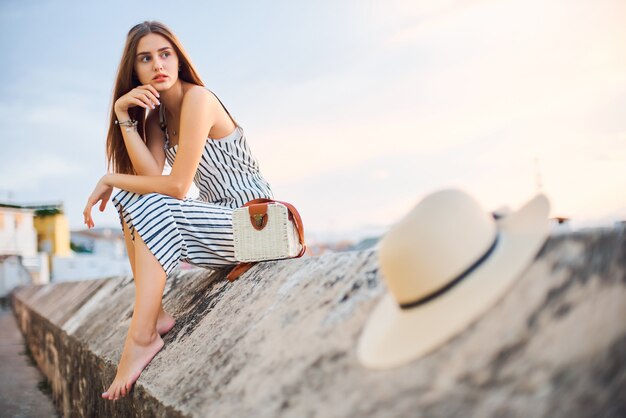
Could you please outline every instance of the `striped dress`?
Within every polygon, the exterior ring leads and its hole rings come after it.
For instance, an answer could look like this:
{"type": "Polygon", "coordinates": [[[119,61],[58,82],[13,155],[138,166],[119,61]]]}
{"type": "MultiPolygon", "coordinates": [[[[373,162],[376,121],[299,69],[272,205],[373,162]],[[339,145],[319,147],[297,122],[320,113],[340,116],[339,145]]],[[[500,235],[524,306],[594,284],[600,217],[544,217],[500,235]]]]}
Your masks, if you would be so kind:
{"type": "MultiPolygon", "coordinates": [[[[207,138],[201,159],[193,180],[199,191],[199,197],[179,199],[158,193],[139,194],[121,189],[113,196],[112,201],[119,213],[120,221],[124,220],[127,224],[133,240],[136,229],[149,249],[162,266],[167,275],[177,266],[179,260],[202,267],[213,268],[238,263],[234,256],[234,244],[232,232],[232,211],[251,200],[259,198],[273,199],[273,193],[268,182],[261,175],[258,162],[252,153],[243,129],[222,105],[237,127],[232,133],[220,139],[207,138]]],[[[166,124],[164,106],[161,104],[159,111],[161,126],[165,133],[164,147],[167,160],[171,167],[174,162],[178,145],[170,146],[166,124]]]]}

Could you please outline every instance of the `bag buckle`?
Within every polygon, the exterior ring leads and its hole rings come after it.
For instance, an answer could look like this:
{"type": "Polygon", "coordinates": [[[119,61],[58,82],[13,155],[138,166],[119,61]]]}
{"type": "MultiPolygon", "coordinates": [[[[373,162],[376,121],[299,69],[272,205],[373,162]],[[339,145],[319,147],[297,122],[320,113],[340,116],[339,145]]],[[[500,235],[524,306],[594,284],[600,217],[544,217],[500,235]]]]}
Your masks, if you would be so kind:
{"type": "Polygon", "coordinates": [[[250,221],[253,228],[259,231],[263,230],[267,223],[268,219],[267,208],[267,204],[260,205],[255,205],[250,207],[249,210],[250,221]]]}
{"type": "Polygon", "coordinates": [[[263,222],[266,215],[262,214],[253,214],[253,217],[255,225],[259,229],[263,227],[263,222]]]}

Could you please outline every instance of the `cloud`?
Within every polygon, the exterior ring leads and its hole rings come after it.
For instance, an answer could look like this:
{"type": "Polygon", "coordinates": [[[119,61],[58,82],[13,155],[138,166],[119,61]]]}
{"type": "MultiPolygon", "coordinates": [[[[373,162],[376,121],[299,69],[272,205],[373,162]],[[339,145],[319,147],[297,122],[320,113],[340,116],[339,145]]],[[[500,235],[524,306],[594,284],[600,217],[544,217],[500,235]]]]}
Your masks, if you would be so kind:
{"type": "Polygon", "coordinates": [[[385,41],[387,47],[401,46],[414,41],[431,32],[436,31],[450,22],[455,22],[458,18],[463,19],[469,7],[475,6],[479,3],[478,1],[456,0],[443,0],[439,1],[435,0],[415,2],[408,2],[400,0],[387,2],[388,9],[392,11],[395,16],[402,16],[406,19],[414,22],[413,24],[403,25],[389,36],[385,41]]]}
{"type": "MultiPolygon", "coordinates": [[[[398,54],[387,56],[374,48],[371,61],[362,58],[349,68],[270,93],[278,105],[260,116],[274,121],[264,123],[250,139],[269,177],[277,181],[302,178],[316,170],[325,171],[347,163],[363,161],[381,154],[393,154],[401,149],[408,153],[431,154],[453,149],[499,131],[503,136],[522,141],[527,149],[539,152],[546,147],[563,148],[580,127],[573,127],[577,119],[606,102],[626,96],[626,32],[619,17],[626,14],[625,5],[612,1],[571,5],[565,2],[549,3],[512,1],[498,2],[419,2],[417,9],[413,9],[415,3],[392,3],[390,10],[397,22],[399,10],[419,22],[415,25],[419,30],[413,37],[390,35],[387,49],[398,54]],[[393,69],[394,79],[380,79],[371,71],[358,72],[357,68],[367,68],[383,58],[390,58],[386,65],[393,69]],[[400,56],[424,56],[411,66],[399,66],[400,56]]],[[[588,119],[589,125],[601,130],[601,124],[588,119]]],[[[585,140],[593,144],[593,133],[585,140]]]]}
{"type": "MultiPolygon", "coordinates": [[[[583,218],[597,216],[625,206],[623,167],[626,163],[624,108],[626,99],[626,28],[623,24],[626,3],[616,0],[591,2],[498,0],[456,0],[411,2],[394,0],[387,2],[347,2],[339,6],[313,3],[286,26],[271,22],[277,17],[266,8],[262,12],[272,29],[252,43],[250,35],[261,28],[253,19],[232,34],[230,43],[196,61],[204,64],[220,97],[245,128],[249,143],[279,199],[295,200],[309,226],[340,229],[393,221],[425,194],[440,187],[459,186],[473,192],[486,208],[521,205],[537,188],[537,170],[557,212],[583,218]],[[296,37],[278,42],[295,27],[296,37]],[[211,57],[224,57],[218,66],[211,57]],[[354,211],[354,207],[368,207],[365,211],[354,211]]],[[[118,40],[115,48],[88,48],[100,43],[91,31],[84,29],[85,38],[73,39],[70,31],[54,29],[69,51],[79,51],[80,60],[69,61],[60,51],[41,52],[49,55],[15,55],[13,61],[25,63],[17,77],[6,77],[0,86],[5,101],[0,104],[0,125],[4,126],[2,188],[9,179],[27,187],[45,184],[38,194],[51,194],[52,182],[42,182],[44,165],[63,187],[77,223],[85,197],[104,170],[103,155],[111,88],[124,34],[113,21],[98,35],[118,40]],[[86,167],[66,165],[66,160],[86,167]],[[28,64],[35,57],[41,65],[28,64]]],[[[27,34],[37,30],[26,23],[17,28],[25,52],[33,48],[40,36],[28,41],[27,34]]],[[[190,31],[188,50],[205,51],[210,32],[202,36],[190,31]]],[[[49,18],[34,8],[28,24],[49,18]]],[[[101,215],[117,225],[116,212],[101,215]]],[[[259,15],[246,8],[240,18],[259,15]]]]}
{"type": "Polygon", "coordinates": [[[62,178],[71,175],[77,174],[84,170],[84,167],[67,158],[52,154],[38,154],[29,156],[28,160],[13,159],[7,160],[3,159],[3,163],[0,167],[0,189],[17,191],[18,190],[36,188],[46,181],[57,178],[62,178]]]}

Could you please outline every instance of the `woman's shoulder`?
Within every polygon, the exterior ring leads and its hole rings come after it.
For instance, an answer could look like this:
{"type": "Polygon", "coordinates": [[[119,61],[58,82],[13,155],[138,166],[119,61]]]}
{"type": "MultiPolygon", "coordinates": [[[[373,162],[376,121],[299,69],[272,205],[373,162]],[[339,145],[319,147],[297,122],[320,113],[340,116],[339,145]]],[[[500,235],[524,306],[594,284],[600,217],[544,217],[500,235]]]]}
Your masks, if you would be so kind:
{"type": "Polygon", "coordinates": [[[192,95],[199,96],[204,96],[209,97],[213,96],[209,89],[204,86],[194,84],[190,83],[186,83],[188,84],[184,87],[183,98],[184,98],[190,94],[192,95]]]}
{"type": "Polygon", "coordinates": [[[183,102],[189,102],[198,104],[203,102],[208,104],[210,108],[217,109],[220,105],[218,98],[207,88],[203,86],[197,85],[192,85],[183,93],[183,102]]]}

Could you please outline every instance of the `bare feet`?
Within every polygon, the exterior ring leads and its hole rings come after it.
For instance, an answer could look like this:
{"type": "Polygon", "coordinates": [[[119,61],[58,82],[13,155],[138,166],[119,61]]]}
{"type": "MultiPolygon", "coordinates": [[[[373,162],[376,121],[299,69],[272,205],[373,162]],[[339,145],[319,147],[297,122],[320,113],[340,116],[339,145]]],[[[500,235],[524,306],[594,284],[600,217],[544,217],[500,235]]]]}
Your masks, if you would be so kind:
{"type": "Polygon", "coordinates": [[[172,329],[175,324],[174,318],[165,311],[161,310],[158,317],[156,327],[157,332],[162,336],[172,329]]]}
{"type": "Polygon", "coordinates": [[[165,344],[157,332],[150,338],[139,341],[131,337],[130,332],[127,337],[115,378],[106,392],[102,393],[102,398],[113,400],[117,400],[122,396],[126,396],[130,391],[133,385],[140,375],[143,370],[160,350],[165,344]]]}

